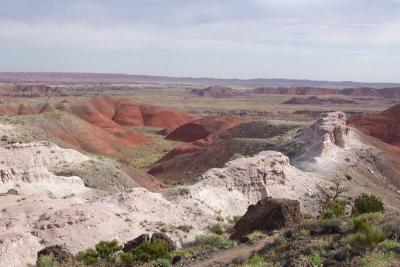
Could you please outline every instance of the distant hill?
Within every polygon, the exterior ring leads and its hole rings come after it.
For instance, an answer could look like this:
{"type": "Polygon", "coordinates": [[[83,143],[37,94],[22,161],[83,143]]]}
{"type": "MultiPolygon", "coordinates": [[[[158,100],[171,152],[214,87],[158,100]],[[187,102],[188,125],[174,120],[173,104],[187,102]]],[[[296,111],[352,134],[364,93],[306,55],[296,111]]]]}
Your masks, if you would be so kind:
{"type": "Polygon", "coordinates": [[[191,84],[214,85],[235,85],[261,87],[274,86],[288,86],[311,87],[345,88],[348,87],[370,87],[374,88],[395,87],[400,86],[400,83],[374,83],[343,81],[320,81],[301,79],[266,79],[262,78],[252,79],[225,79],[201,77],[202,78],[184,77],[150,76],[144,75],[113,74],[109,73],[71,73],[49,72],[0,72],[0,82],[65,82],[88,83],[161,83],[180,84],[184,83],[191,84]]]}

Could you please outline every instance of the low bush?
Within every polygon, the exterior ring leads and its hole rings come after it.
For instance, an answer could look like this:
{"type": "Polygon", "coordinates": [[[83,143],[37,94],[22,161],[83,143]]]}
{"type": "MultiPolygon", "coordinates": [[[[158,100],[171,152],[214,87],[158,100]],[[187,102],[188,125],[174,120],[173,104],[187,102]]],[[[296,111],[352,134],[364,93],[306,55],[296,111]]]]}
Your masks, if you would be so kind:
{"type": "Polygon", "coordinates": [[[320,215],[321,218],[323,219],[327,219],[336,218],[344,215],[346,210],[346,201],[345,201],[342,199],[337,199],[334,201],[330,201],[323,205],[321,214],[320,215]]]}
{"type": "Polygon", "coordinates": [[[362,195],[356,198],[354,202],[354,206],[352,210],[352,214],[357,215],[365,213],[381,212],[385,211],[383,202],[377,197],[373,195],[362,194],[362,195]]]}
{"type": "Polygon", "coordinates": [[[98,258],[98,254],[94,249],[90,248],[83,251],[81,251],[77,253],[76,258],[79,262],[83,262],[86,265],[91,265],[97,262],[98,258]]]}
{"type": "Polygon", "coordinates": [[[190,231],[193,227],[189,225],[179,225],[177,228],[182,231],[184,232],[188,232],[186,233],[190,232],[190,231]]]}
{"type": "Polygon", "coordinates": [[[199,235],[195,237],[195,245],[205,247],[212,247],[210,248],[219,247],[227,247],[232,246],[233,242],[230,240],[226,239],[222,239],[221,236],[214,234],[210,234],[206,235],[199,235]]]}
{"type": "Polygon", "coordinates": [[[328,219],[320,221],[319,221],[318,225],[319,231],[321,234],[336,234],[340,232],[341,230],[341,221],[337,219],[328,219]]]}
{"type": "Polygon", "coordinates": [[[117,240],[113,240],[111,241],[101,241],[97,244],[95,246],[96,251],[98,255],[101,259],[106,259],[110,260],[110,257],[116,252],[122,249],[117,240]]]}
{"type": "Polygon", "coordinates": [[[262,256],[255,255],[250,257],[240,266],[243,267],[264,267],[268,266],[267,262],[265,260],[262,256]]]}
{"type": "Polygon", "coordinates": [[[37,259],[36,263],[36,267],[52,267],[54,266],[52,258],[49,256],[41,256],[37,259]]]}
{"type": "Polygon", "coordinates": [[[398,219],[393,219],[395,220],[391,220],[381,225],[380,227],[382,230],[386,235],[389,238],[397,240],[400,240],[400,220],[398,219]]]}
{"type": "Polygon", "coordinates": [[[307,256],[307,258],[309,262],[311,265],[316,267],[318,266],[322,266],[323,262],[323,258],[320,253],[320,252],[314,249],[311,249],[311,250],[307,256]]]}
{"type": "Polygon", "coordinates": [[[210,235],[199,235],[195,237],[195,241],[197,245],[204,246],[212,246],[212,247],[216,246],[220,243],[221,239],[221,237],[217,235],[213,234],[208,234],[210,235]]]}
{"type": "Polygon", "coordinates": [[[213,224],[210,229],[213,234],[222,235],[224,232],[224,230],[220,224],[213,224]]]}
{"type": "Polygon", "coordinates": [[[350,235],[346,237],[345,241],[352,249],[356,251],[361,252],[365,251],[365,249],[369,249],[374,247],[378,244],[384,241],[386,237],[384,233],[371,225],[365,217],[358,217],[353,219],[352,223],[355,233],[350,235]]]}
{"type": "Polygon", "coordinates": [[[400,250],[400,243],[396,241],[392,240],[389,240],[384,244],[385,250],[390,251],[396,250],[400,250]]]}
{"type": "Polygon", "coordinates": [[[147,262],[156,260],[161,259],[169,259],[170,257],[168,248],[168,244],[165,241],[161,240],[159,241],[149,242],[145,242],[134,248],[131,252],[134,260],[143,262],[147,262]]]}

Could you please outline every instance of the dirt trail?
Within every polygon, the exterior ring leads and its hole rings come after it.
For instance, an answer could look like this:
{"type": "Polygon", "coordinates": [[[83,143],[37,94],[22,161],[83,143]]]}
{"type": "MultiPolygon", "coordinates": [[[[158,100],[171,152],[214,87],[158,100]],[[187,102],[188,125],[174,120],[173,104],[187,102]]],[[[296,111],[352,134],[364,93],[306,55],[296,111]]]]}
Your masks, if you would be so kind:
{"type": "Polygon", "coordinates": [[[210,267],[223,266],[231,262],[236,258],[245,258],[250,257],[252,253],[261,249],[268,243],[272,242],[275,238],[273,236],[269,236],[262,239],[258,240],[254,243],[249,245],[250,244],[243,244],[239,245],[227,250],[219,251],[213,254],[210,258],[197,261],[190,264],[191,267],[210,267]]]}

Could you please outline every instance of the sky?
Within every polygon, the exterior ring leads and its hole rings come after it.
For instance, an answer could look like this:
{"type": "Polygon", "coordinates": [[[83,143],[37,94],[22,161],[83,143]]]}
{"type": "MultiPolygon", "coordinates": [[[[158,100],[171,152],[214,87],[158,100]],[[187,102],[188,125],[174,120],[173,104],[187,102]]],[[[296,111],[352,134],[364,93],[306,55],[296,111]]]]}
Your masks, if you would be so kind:
{"type": "Polygon", "coordinates": [[[400,82],[400,0],[141,0],[0,0],[0,71],[19,71],[90,72],[202,77],[231,78],[292,78],[341,81],[346,80],[372,82],[400,82]]]}

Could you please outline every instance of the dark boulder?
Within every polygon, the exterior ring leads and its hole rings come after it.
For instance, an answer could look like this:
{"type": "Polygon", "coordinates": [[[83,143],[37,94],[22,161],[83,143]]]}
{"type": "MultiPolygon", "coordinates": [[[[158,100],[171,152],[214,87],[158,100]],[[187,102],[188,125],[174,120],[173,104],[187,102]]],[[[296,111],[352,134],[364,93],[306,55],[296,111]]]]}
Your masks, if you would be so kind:
{"type": "Polygon", "coordinates": [[[43,256],[47,256],[51,257],[55,266],[75,266],[76,261],[74,255],[66,250],[65,248],[59,245],[56,245],[52,246],[48,246],[41,250],[37,253],[37,257],[38,259],[43,256]]]}
{"type": "Polygon", "coordinates": [[[168,250],[170,251],[174,251],[176,248],[175,242],[166,235],[163,233],[157,232],[153,234],[151,238],[151,242],[160,241],[164,241],[166,242],[168,246],[168,250]]]}
{"type": "Polygon", "coordinates": [[[230,238],[234,240],[240,240],[240,238],[257,230],[262,231],[270,231],[280,229],[300,221],[300,203],[296,200],[284,199],[264,198],[254,205],[250,205],[247,211],[235,225],[230,238]]]}
{"type": "Polygon", "coordinates": [[[123,249],[124,252],[127,252],[140,245],[145,242],[149,242],[150,240],[150,238],[148,234],[142,234],[140,235],[134,239],[129,241],[124,244],[123,249]]]}

